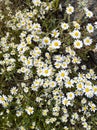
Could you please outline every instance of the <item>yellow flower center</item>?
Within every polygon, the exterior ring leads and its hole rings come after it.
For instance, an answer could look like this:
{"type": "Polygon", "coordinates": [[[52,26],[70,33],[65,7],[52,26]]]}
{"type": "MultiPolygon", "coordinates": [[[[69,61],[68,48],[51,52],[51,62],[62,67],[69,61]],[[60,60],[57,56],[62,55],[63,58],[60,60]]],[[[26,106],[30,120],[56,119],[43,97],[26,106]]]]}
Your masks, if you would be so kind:
{"type": "Polygon", "coordinates": [[[58,42],[55,42],[54,45],[57,46],[59,45],[58,42]]]}
{"type": "Polygon", "coordinates": [[[97,92],[97,88],[94,88],[94,92],[97,92]]]}
{"type": "Polygon", "coordinates": [[[70,81],[67,82],[69,86],[70,84],[71,86],[71,82],[70,81]]]}
{"type": "Polygon", "coordinates": [[[72,12],[72,8],[68,8],[68,11],[71,12],[72,12]]]}
{"type": "Polygon", "coordinates": [[[91,26],[89,26],[89,30],[92,30],[94,28],[91,26]]]}
{"type": "Polygon", "coordinates": [[[86,87],[85,92],[89,92],[90,91],[88,87],[87,89],[86,87]]]}
{"type": "Polygon", "coordinates": [[[34,111],[30,108],[29,111],[30,113],[34,111]]]}
{"type": "Polygon", "coordinates": [[[29,59],[27,62],[29,65],[31,63],[29,59]]]}
{"type": "Polygon", "coordinates": [[[82,84],[80,84],[79,83],[78,88],[82,88],[82,84]]]}
{"type": "Polygon", "coordinates": [[[91,41],[88,39],[85,41],[88,43],[91,41]]]}
{"type": "Polygon", "coordinates": [[[48,74],[48,70],[45,70],[45,74],[48,74]]]}
{"type": "Polygon", "coordinates": [[[72,98],[72,94],[71,94],[68,96],[72,98]]]}
{"type": "Polygon", "coordinates": [[[48,39],[45,39],[44,42],[47,43],[48,43],[48,39]]]}
{"type": "Polygon", "coordinates": [[[76,45],[79,46],[80,46],[80,42],[77,42],[76,45]]]}
{"type": "Polygon", "coordinates": [[[65,99],[64,104],[67,104],[68,102],[68,100],[66,100],[65,99]]]}
{"type": "Polygon", "coordinates": [[[0,99],[1,101],[5,101],[4,97],[1,97],[0,99]]]}
{"type": "Polygon", "coordinates": [[[66,75],[63,73],[61,73],[61,76],[64,77],[66,75]]]}
{"type": "Polygon", "coordinates": [[[65,23],[64,25],[65,29],[67,26],[65,23]]]}
{"type": "Polygon", "coordinates": [[[57,34],[57,32],[54,32],[55,37],[57,34]]]}
{"type": "Polygon", "coordinates": [[[78,36],[80,34],[77,32],[75,32],[75,36],[78,36]]]}
{"type": "Polygon", "coordinates": [[[91,109],[94,110],[95,110],[95,106],[91,106],[91,109]]]}

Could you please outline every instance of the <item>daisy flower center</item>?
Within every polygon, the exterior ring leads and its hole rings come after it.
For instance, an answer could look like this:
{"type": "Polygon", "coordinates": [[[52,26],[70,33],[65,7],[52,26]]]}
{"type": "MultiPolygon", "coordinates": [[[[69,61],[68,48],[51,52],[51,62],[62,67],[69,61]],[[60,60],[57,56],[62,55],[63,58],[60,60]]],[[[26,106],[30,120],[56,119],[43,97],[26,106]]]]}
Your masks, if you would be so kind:
{"type": "Polygon", "coordinates": [[[45,74],[48,74],[48,70],[45,70],[45,74]]]}
{"type": "Polygon", "coordinates": [[[44,42],[47,43],[49,42],[48,39],[45,39],[44,42]]]}
{"type": "Polygon", "coordinates": [[[90,91],[88,87],[87,89],[86,87],[85,92],[89,92],[90,91]]]}
{"type": "Polygon", "coordinates": [[[64,77],[66,75],[63,73],[61,73],[61,76],[64,77]]]}
{"type": "Polygon", "coordinates": [[[89,26],[89,30],[92,30],[93,29],[92,26],[89,26]]]}
{"type": "Polygon", "coordinates": [[[80,46],[80,42],[77,42],[76,45],[79,46],[80,46]]]}
{"type": "Polygon", "coordinates": [[[55,42],[54,45],[57,46],[59,45],[58,42],[55,42]]]}

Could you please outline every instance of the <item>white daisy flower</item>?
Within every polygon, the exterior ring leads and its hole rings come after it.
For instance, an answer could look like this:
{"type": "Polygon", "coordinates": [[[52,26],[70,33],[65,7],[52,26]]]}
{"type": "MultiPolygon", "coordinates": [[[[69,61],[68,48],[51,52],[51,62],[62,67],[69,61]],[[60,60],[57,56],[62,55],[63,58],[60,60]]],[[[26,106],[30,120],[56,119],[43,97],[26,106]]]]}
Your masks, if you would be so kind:
{"type": "Polygon", "coordinates": [[[75,29],[72,33],[71,31],[70,34],[73,38],[78,39],[81,37],[81,32],[80,31],[75,29]]]}
{"type": "Polygon", "coordinates": [[[3,104],[6,100],[7,102],[7,97],[4,95],[1,96],[0,94],[0,104],[3,104]]]}
{"type": "Polygon", "coordinates": [[[74,12],[74,7],[69,4],[69,5],[66,9],[66,13],[70,15],[74,12]]]}
{"type": "Polygon", "coordinates": [[[92,39],[90,37],[86,37],[84,40],[84,44],[87,46],[91,45],[92,43],[92,39]]]}
{"type": "Polygon", "coordinates": [[[94,112],[97,110],[96,105],[92,103],[90,107],[91,107],[90,110],[94,112]]]}
{"type": "Polygon", "coordinates": [[[62,104],[68,106],[70,105],[70,101],[66,98],[63,98],[62,100],[62,104]]]}
{"type": "Polygon", "coordinates": [[[93,92],[92,86],[85,85],[84,92],[86,96],[90,98],[93,97],[94,93],[93,92]]]}
{"type": "Polygon", "coordinates": [[[49,45],[50,43],[50,38],[48,37],[44,37],[42,41],[43,44],[45,45],[49,45]]]}
{"type": "Polygon", "coordinates": [[[51,69],[47,68],[44,68],[42,74],[44,76],[50,76],[51,74],[51,69]]]}
{"type": "Polygon", "coordinates": [[[50,87],[52,88],[56,87],[56,83],[57,84],[55,81],[51,81],[49,84],[50,87]]]}
{"type": "Polygon", "coordinates": [[[16,87],[13,87],[13,89],[12,87],[10,91],[12,95],[16,95],[18,90],[16,87]]]}
{"type": "Polygon", "coordinates": [[[75,40],[74,43],[74,47],[78,49],[82,48],[83,46],[83,42],[80,40],[75,40]]]}
{"type": "Polygon", "coordinates": [[[52,48],[55,49],[59,49],[61,44],[62,43],[58,40],[53,40],[51,46],[52,44],[52,48]]]}
{"type": "Polygon", "coordinates": [[[30,65],[32,67],[33,66],[32,59],[28,58],[30,59],[25,60],[25,65],[29,67],[30,65]]]}
{"type": "Polygon", "coordinates": [[[61,67],[61,63],[55,62],[54,64],[56,68],[60,68],[61,67]]]}
{"type": "Polygon", "coordinates": [[[38,91],[39,86],[32,84],[31,87],[32,90],[34,91],[38,91]]]}
{"type": "Polygon", "coordinates": [[[59,73],[60,78],[62,79],[67,78],[68,74],[68,71],[64,70],[61,70],[59,73]]]}
{"type": "Polygon", "coordinates": [[[86,28],[89,33],[93,33],[94,32],[94,28],[92,24],[90,23],[88,23],[86,27],[86,28]]]}
{"type": "Polygon", "coordinates": [[[80,29],[80,24],[75,21],[73,21],[73,24],[76,29],[80,29]]]}
{"type": "Polygon", "coordinates": [[[26,111],[28,115],[30,115],[34,113],[34,108],[29,106],[30,107],[26,107],[25,111],[26,111]]]}
{"type": "Polygon", "coordinates": [[[61,27],[63,30],[67,30],[69,27],[68,23],[64,23],[66,22],[62,23],[61,22],[61,27]]]}
{"type": "Polygon", "coordinates": [[[33,4],[36,6],[40,6],[41,2],[40,0],[32,0],[33,4]]]}
{"type": "Polygon", "coordinates": [[[68,79],[70,80],[66,80],[65,85],[66,88],[70,88],[74,86],[73,85],[74,81],[71,79],[72,80],[68,79]]]}
{"type": "Polygon", "coordinates": [[[93,17],[93,12],[87,9],[87,8],[83,9],[85,10],[86,16],[86,17],[90,18],[93,17]]]}
{"type": "Polygon", "coordinates": [[[77,83],[77,89],[79,90],[83,90],[84,86],[85,85],[81,82],[77,83]]]}
{"type": "Polygon", "coordinates": [[[67,97],[68,100],[72,100],[76,97],[75,96],[73,92],[67,92],[67,95],[66,93],[67,97]]]}
{"type": "Polygon", "coordinates": [[[51,36],[56,38],[60,35],[59,34],[58,30],[53,30],[51,36]]]}

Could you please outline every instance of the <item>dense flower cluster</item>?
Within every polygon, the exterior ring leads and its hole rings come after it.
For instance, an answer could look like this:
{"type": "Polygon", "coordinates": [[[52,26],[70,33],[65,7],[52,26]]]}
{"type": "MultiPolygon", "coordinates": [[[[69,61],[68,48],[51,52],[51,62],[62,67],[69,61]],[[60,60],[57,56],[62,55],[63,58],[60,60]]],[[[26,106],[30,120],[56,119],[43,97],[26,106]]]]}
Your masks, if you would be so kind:
{"type": "MultiPolygon", "coordinates": [[[[96,46],[93,42],[92,36],[94,32],[97,27],[97,23],[86,22],[85,26],[78,20],[73,21],[71,17],[76,9],[70,4],[66,4],[65,12],[66,18],[59,20],[53,21],[58,18],[56,18],[56,14],[51,14],[51,20],[49,24],[48,17],[51,12],[56,12],[54,5],[55,1],[47,2],[43,2],[39,0],[32,0],[30,7],[30,9],[26,9],[22,11],[19,10],[13,15],[10,10],[9,15],[10,19],[6,23],[6,27],[8,29],[1,38],[0,49],[0,73],[2,83],[1,87],[2,89],[0,92],[0,120],[3,122],[0,129],[7,128],[13,128],[21,130],[31,130],[29,129],[38,130],[70,130],[76,127],[80,129],[81,128],[88,130],[91,130],[94,126],[93,122],[91,117],[96,113],[97,107],[96,98],[97,100],[97,76],[93,68],[88,69],[86,64],[82,64],[83,60],[80,53],[85,49],[86,50],[92,46],[96,46]],[[4,84],[2,80],[6,83],[4,84]]],[[[83,11],[87,20],[93,17],[93,13],[87,8],[84,8],[83,11]]],[[[4,19],[4,15],[2,14],[2,20],[4,19]]]]}

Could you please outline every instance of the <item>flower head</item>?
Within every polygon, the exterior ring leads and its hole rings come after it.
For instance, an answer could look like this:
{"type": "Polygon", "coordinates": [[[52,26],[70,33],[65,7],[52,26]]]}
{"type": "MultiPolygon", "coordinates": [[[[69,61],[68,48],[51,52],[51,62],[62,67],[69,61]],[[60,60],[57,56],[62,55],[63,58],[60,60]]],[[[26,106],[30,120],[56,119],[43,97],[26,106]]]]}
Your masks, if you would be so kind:
{"type": "Polygon", "coordinates": [[[74,12],[74,7],[69,4],[69,5],[66,9],[66,13],[70,15],[74,12]]]}
{"type": "Polygon", "coordinates": [[[82,48],[83,46],[83,42],[80,40],[75,40],[74,43],[74,47],[78,49],[82,48]]]}
{"type": "Polygon", "coordinates": [[[93,33],[94,32],[94,28],[92,24],[90,23],[88,23],[86,27],[86,28],[89,33],[93,33]]]}
{"type": "Polygon", "coordinates": [[[27,107],[26,107],[25,111],[26,111],[28,115],[30,115],[34,113],[34,108],[29,106],[27,107]]]}

